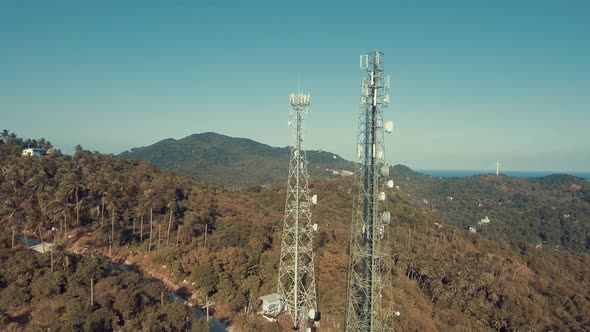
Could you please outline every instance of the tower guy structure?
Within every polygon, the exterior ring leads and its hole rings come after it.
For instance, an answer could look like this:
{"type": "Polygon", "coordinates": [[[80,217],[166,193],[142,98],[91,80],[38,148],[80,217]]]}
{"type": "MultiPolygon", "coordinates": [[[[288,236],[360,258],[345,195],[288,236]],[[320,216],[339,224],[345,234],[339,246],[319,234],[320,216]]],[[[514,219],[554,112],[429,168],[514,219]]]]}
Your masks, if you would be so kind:
{"type": "Polygon", "coordinates": [[[387,243],[384,239],[387,233],[386,227],[390,222],[391,214],[386,209],[385,204],[386,197],[385,188],[393,186],[393,181],[386,179],[389,175],[389,165],[384,162],[384,132],[390,133],[393,129],[393,121],[383,122],[383,109],[389,104],[389,78],[383,77],[382,53],[377,51],[361,56],[360,65],[366,72],[361,85],[361,99],[357,143],[357,154],[358,158],[353,191],[353,209],[348,276],[346,321],[346,331],[385,331],[390,328],[387,317],[386,310],[382,310],[381,305],[385,285],[389,285],[383,257],[388,253],[387,243]]]}
{"type": "Polygon", "coordinates": [[[290,99],[292,120],[290,124],[295,128],[295,141],[290,153],[290,161],[283,230],[279,269],[278,292],[283,304],[283,310],[291,316],[293,323],[293,330],[305,331],[319,319],[316,300],[316,288],[314,268],[313,233],[315,227],[311,219],[311,205],[316,203],[317,197],[309,194],[306,154],[302,148],[303,138],[303,122],[310,103],[310,94],[291,94],[290,99]]]}

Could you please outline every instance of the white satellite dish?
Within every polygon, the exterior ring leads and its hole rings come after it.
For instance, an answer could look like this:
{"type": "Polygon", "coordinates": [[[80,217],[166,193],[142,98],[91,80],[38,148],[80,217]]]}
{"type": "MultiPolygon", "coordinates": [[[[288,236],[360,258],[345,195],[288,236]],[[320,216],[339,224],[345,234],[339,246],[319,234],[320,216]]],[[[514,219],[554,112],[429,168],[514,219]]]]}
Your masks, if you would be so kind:
{"type": "Polygon", "coordinates": [[[388,133],[392,133],[394,128],[394,126],[393,121],[386,121],[384,127],[386,132],[388,133]]]}
{"type": "Polygon", "coordinates": [[[312,227],[313,227],[313,230],[317,232],[318,230],[318,224],[316,223],[314,223],[312,227]]]}
{"type": "Polygon", "coordinates": [[[380,192],[379,195],[379,200],[381,201],[385,201],[386,197],[386,196],[385,192],[380,192]]]}
{"type": "Polygon", "coordinates": [[[317,204],[317,195],[313,195],[311,199],[312,204],[315,204],[313,205],[317,204]]]}
{"type": "Polygon", "coordinates": [[[391,213],[388,211],[386,211],[382,213],[382,222],[385,224],[390,224],[391,218],[391,213]]]}
{"type": "Polygon", "coordinates": [[[288,124],[288,126],[291,126],[292,125],[292,121],[289,121],[288,124]]]}
{"type": "Polygon", "coordinates": [[[388,177],[389,175],[389,168],[390,170],[389,164],[384,164],[381,169],[381,173],[384,177],[388,177]]]}
{"type": "Polygon", "coordinates": [[[393,180],[388,180],[386,184],[386,185],[388,188],[392,188],[394,187],[394,183],[393,180]]]}

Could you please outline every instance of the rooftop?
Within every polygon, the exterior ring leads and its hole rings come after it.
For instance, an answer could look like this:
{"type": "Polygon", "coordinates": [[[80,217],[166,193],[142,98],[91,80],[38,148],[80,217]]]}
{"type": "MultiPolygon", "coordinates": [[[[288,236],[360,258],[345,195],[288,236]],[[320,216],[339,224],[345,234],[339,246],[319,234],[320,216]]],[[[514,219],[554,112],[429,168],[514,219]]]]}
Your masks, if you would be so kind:
{"type": "Polygon", "coordinates": [[[274,302],[279,301],[281,300],[281,296],[277,293],[274,293],[266,295],[260,297],[261,300],[267,302],[274,302]]]}

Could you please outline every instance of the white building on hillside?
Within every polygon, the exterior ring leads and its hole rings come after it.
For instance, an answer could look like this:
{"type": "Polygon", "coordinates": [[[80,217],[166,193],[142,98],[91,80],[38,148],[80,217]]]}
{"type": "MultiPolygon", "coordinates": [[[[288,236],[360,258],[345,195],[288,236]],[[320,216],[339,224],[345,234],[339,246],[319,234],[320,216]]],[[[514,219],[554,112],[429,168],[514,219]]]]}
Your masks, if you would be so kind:
{"type": "Polygon", "coordinates": [[[486,217],[482,219],[477,223],[480,225],[486,224],[490,223],[490,218],[489,220],[488,216],[484,216],[486,217]]]}
{"type": "Polygon", "coordinates": [[[42,156],[45,154],[45,150],[41,148],[26,148],[28,149],[23,149],[22,154],[24,156],[42,156]]]}

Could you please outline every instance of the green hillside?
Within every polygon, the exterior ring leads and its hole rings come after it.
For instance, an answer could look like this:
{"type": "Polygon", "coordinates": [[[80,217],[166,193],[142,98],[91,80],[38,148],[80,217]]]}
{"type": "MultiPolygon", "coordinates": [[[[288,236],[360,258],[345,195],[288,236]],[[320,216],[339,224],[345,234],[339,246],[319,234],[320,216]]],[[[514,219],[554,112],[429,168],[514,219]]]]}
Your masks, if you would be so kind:
{"type": "MultiPolygon", "coordinates": [[[[146,147],[134,148],[119,155],[123,158],[137,160],[144,160],[162,169],[176,172],[177,174],[192,176],[202,180],[221,184],[232,187],[249,186],[285,182],[287,177],[290,149],[273,147],[243,138],[236,138],[209,132],[210,133],[195,134],[179,140],[167,139],[146,147]]],[[[327,169],[339,171],[344,170],[354,171],[354,164],[332,153],[319,151],[306,151],[309,163],[308,171],[311,177],[332,177],[337,176],[327,169]]]]}
{"type": "Polygon", "coordinates": [[[557,250],[565,249],[580,252],[590,252],[590,182],[573,176],[556,174],[539,178],[525,179],[503,176],[484,175],[460,178],[446,178],[432,177],[415,172],[404,166],[396,166],[392,171],[393,178],[400,191],[409,195],[416,205],[441,215],[446,224],[454,225],[464,229],[473,226],[483,235],[494,240],[521,240],[537,245],[550,247],[557,250]],[[487,217],[489,223],[481,221],[487,217]]]}

